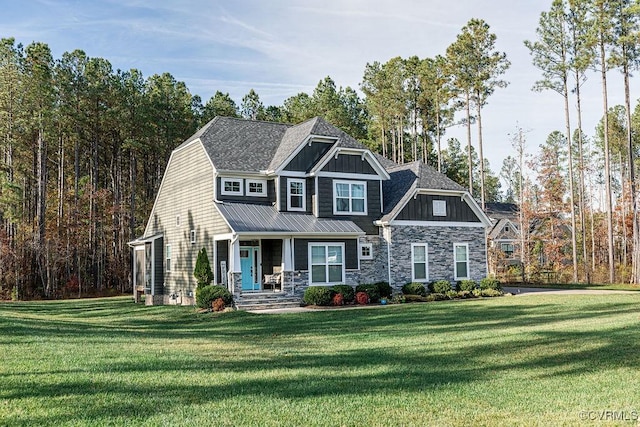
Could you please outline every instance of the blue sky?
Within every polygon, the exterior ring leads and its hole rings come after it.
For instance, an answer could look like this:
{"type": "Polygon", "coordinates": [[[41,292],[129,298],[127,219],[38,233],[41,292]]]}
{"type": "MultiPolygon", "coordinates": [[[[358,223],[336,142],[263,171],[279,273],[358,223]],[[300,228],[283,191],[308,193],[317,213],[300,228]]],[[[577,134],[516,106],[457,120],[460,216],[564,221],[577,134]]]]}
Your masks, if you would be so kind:
{"type": "MultiPolygon", "coordinates": [[[[489,2],[473,0],[303,0],[240,0],[234,1],[212,0],[28,0],[16,1],[4,0],[0,15],[1,37],[13,37],[24,46],[35,40],[47,43],[57,59],[66,51],[82,49],[90,56],[108,59],[115,69],[137,68],[147,77],[156,73],[169,72],[178,80],[185,82],[193,94],[199,94],[205,102],[218,90],[229,93],[237,103],[253,87],[265,105],[280,105],[284,99],[303,91],[310,93],[320,80],[329,74],[338,86],[358,88],[367,62],[384,62],[395,56],[432,57],[443,52],[472,17],[484,19],[497,36],[497,49],[506,52],[512,65],[503,78],[511,83],[506,89],[498,89],[483,111],[485,154],[495,172],[499,171],[504,157],[513,153],[509,139],[518,124],[527,130],[528,150],[533,153],[553,130],[565,131],[562,96],[552,92],[536,93],[530,90],[539,75],[522,40],[533,40],[540,12],[549,8],[551,0],[493,0],[489,2]]],[[[598,74],[590,73],[584,88],[584,130],[591,136],[601,115],[601,92],[598,74]]],[[[619,73],[611,73],[609,105],[623,102],[619,73]]],[[[459,126],[448,130],[446,137],[456,137],[466,145],[466,130],[459,126]]],[[[637,91],[632,80],[632,98],[637,100],[637,91]]],[[[475,128],[472,143],[477,144],[475,128]]]]}

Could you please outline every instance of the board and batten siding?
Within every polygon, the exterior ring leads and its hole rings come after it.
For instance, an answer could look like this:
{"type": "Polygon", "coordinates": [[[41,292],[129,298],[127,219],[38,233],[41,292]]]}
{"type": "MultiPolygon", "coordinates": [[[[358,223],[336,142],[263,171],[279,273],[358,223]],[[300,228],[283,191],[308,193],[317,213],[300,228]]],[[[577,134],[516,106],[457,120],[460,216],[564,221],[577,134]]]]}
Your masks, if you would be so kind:
{"type": "Polygon", "coordinates": [[[482,222],[465,201],[460,196],[451,196],[418,194],[416,198],[411,198],[395,219],[397,220],[420,221],[464,222],[475,222],[477,223],[482,222]],[[442,200],[446,201],[446,216],[433,216],[433,200],[442,200]]]}
{"type": "Polygon", "coordinates": [[[313,211],[313,201],[314,183],[313,179],[309,178],[301,178],[293,177],[281,176],[279,180],[280,184],[280,196],[279,200],[280,208],[279,210],[282,212],[288,212],[288,186],[289,180],[304,179],[305,181],[305,211],[296,211],[294,212],[311,214],[313,211]]]}
{"type": "Polygon", "coordinates": [[[307,172],[324,156],[333,145],[333,143],[316,142],[312,142],[310,146],[307,143],[284,168],[284,170],[288,171],[307,172]]]}
{"type": "Polygon", "coordinates": [[[345,268],[348,270],[355,270],[359,268],[358,263],[358,239],[332,239],[294,239],[294,265],[295,270],[308,270],[309,261],[308,258],[309,243],[344,243],[345,247],[345,268]]]}
{"type": "Polygon", "coordinates": [[[361,155],[354,155],[340,154],[336,158],[332,158],[322,169],[322,171],[327,172],[352,173],[371,175],[378,175],[366,158],[361,155]]]}
{"type": "Polygon", "coordinates": [[[205,247],[211,263],[213,260],[213,234],[226,233],[230,231],[215,208],[213,200],[214,191],[213,178],[213,168],[200,142],[195,142],[173,153],[169,163],[145,234],[149,236],[160,233],[164,236],[164,253],[167,245],[171,245],[171,271],[167,272],[164,258],[162,264],[164,272],[164,295],[179,291],[186,295],[195,290],[196,282],[193,273],[198,251],[205,247]],[[191,229],[196,231],[195,243],[191,243],[191,229]]]}
{"type": "MultiPolygon", "coordinates": [[[[373,222],[381,217],[380,188],[380,180],[364,180],[367,184],[367,215],[334,215],[333,210],[334,197],[333,192],[333,184],[334,178],[324,177],[318,177],[318,195],[317,195],[319,206],[318,217],[323,218],[347,219],[352,221],[368,235],[378,235],[378,228],[373,222]]],[[[362,180],[358,180],[338,179],[342,181],[355,181],[362,182],[362,180]]]]}

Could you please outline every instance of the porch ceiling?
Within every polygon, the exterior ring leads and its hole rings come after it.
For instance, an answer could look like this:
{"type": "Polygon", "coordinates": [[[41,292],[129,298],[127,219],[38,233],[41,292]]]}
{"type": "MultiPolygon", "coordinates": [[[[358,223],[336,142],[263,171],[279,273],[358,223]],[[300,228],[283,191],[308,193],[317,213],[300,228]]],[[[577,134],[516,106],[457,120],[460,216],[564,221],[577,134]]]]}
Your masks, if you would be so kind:
{"type": "Polygon", "coordinates": [[[278,212],[275,206],[237,203],[216,203],[217,207],[234,232],[277,232],[294,234],[325,233],[364,234],[363,230],[358,227],[354,222],[347,220],[318,218],[313,215],[307,214],[284,212],[278,212]]]}

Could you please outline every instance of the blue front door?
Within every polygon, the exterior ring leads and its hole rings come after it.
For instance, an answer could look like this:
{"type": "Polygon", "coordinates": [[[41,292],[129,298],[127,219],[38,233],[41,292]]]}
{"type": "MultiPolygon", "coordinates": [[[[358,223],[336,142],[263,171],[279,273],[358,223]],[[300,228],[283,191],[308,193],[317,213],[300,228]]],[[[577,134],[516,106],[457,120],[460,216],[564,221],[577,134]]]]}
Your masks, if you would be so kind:
{"type": "Polygon", "coordinates": [[[259,267],[258,261],[259,247],[241,247],[240,250],[241,270],[242,276],[242,291],[251,291],[260,290],[259,276],[258,265],[259,267]]]}

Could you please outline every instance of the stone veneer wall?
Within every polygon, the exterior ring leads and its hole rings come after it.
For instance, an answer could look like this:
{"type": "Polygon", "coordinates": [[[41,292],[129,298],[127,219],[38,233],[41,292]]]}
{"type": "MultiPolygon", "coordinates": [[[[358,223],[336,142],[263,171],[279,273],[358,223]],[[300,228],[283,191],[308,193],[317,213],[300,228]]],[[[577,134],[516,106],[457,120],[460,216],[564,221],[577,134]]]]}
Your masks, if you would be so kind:
{"type": "Polygon", "coordinates": [[[389,280],[387,262],[387,244],[381,236],[367,235],[368,236],[361,237],[359,241],[361,243],[371,243],[373,259],[371,260],[360,260],[360,274],[357,283],[372,283],[389,280]]]}
{"type": "MultiPolygon", "coordinates": [[[[293,282],[291,295],[302,299],[304,295],[304,291],[309,287],[309,275],[308,271],[304,270],[293,272],[293,282]]],[[[360,272],[357,270],[346,270],[345,275],[345,283],[354,287],[361,282],[357,282],[360,278],[360,272]]]]}
{"type": "Polygon", "coordinates": [[[411,272],[411,243],[428,243],[428,275],[429,281],[442,280],[454,281],[454,264],[453,243],[467,243],[469,248],[469,272],[472,280],[479,280],[487,276],[485,233],[485,229],[480,227],[451,227],[397,226],[392,226],[391,259],[391,267],[392,285],[396,288],[412,281],[411,272]]]}

